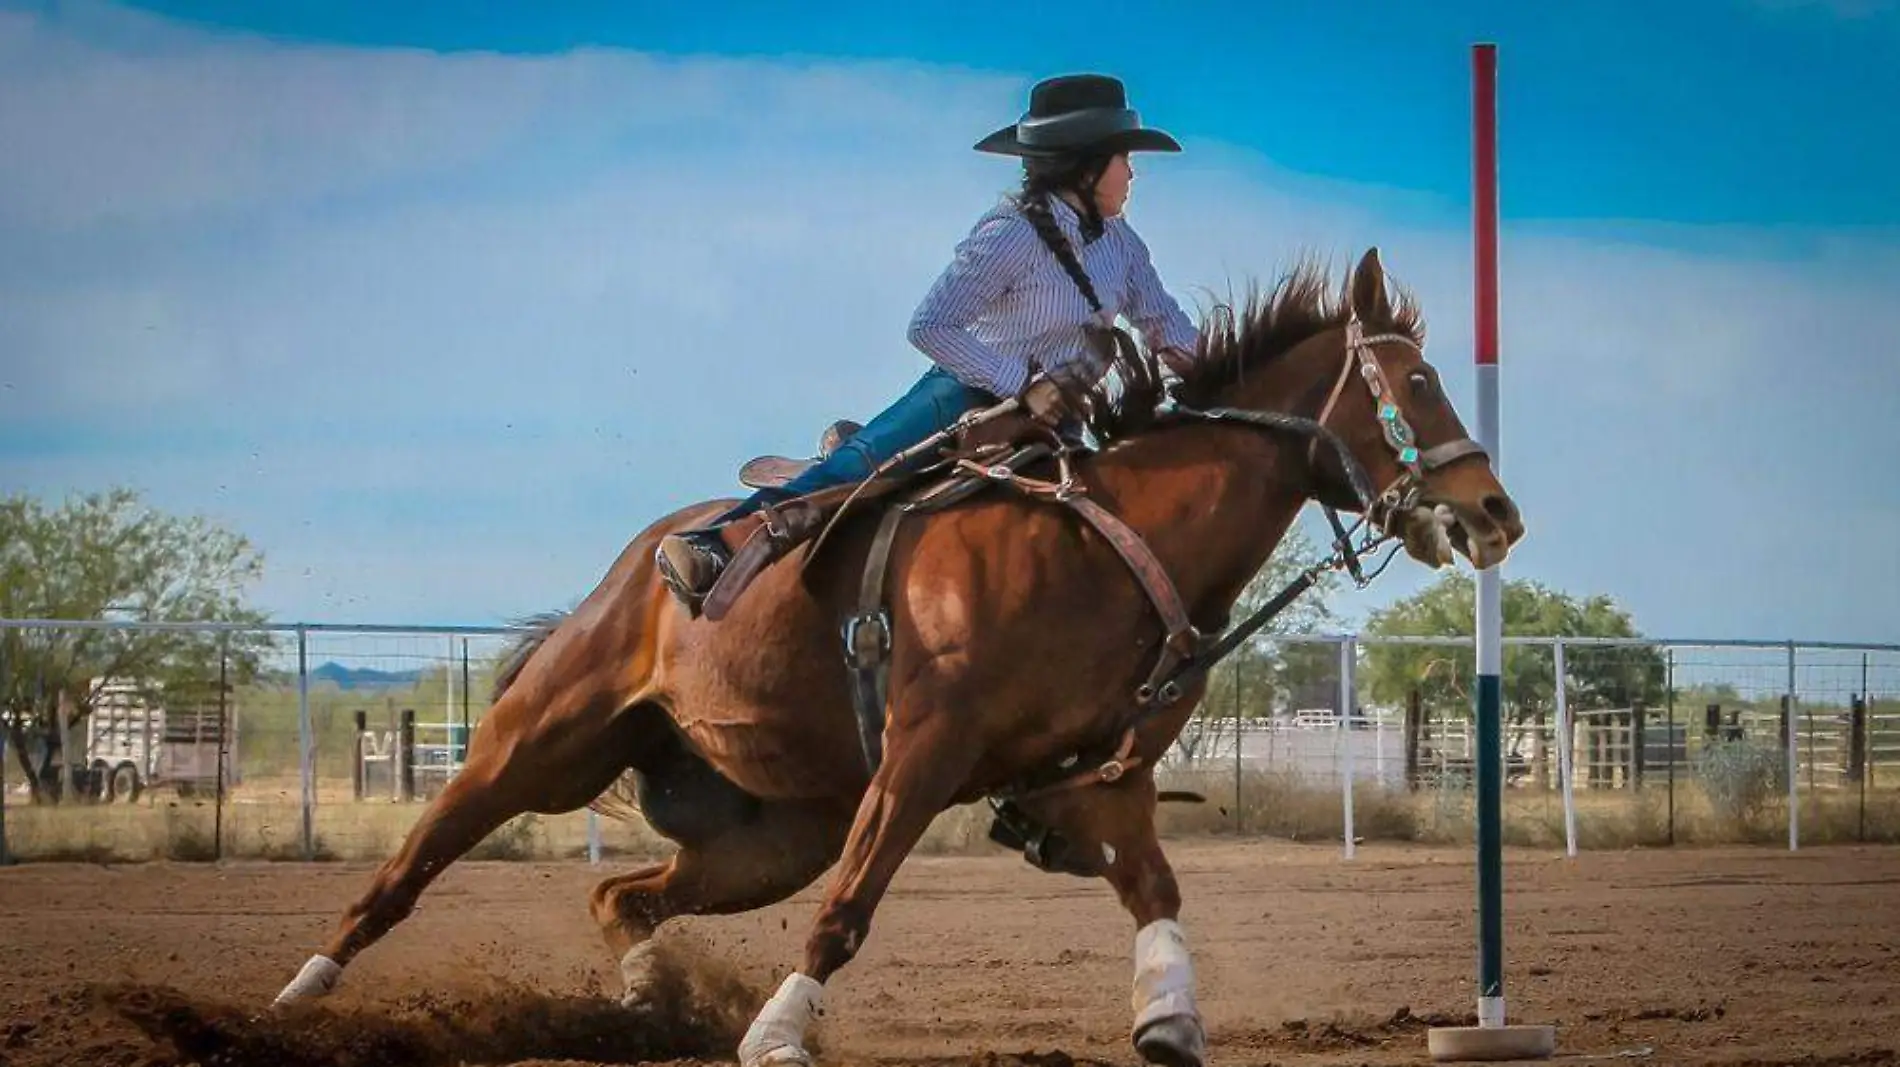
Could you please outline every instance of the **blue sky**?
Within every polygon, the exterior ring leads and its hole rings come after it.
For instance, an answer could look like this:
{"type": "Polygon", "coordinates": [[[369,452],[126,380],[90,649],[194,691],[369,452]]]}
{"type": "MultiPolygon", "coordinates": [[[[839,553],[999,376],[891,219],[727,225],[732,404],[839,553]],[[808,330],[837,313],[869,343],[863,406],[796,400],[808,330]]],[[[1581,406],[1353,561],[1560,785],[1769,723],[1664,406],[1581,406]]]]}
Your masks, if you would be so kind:
{"type": "MultiPolygon", "coordinates": [[[[1123,75],[1144,115],[1188,144],[1182,157],[1142,157],[1132,214],[1176,292],[1196,304],[1313,247],[1343,265],[1370,243],[1426,305],[1433,354],[1470,411],[1468,44],[1500,44],[1504,245],[1504,470],[1533,530],[1509,573],[1620,598],[1650,633],[1900,641],[1891,549],[1900,538],[1900,477],[1880,465],[1899,381],[1887,313],[1899,278],[1900,10],[1878,0],[1589,5],[1122,5],[1090,27],[1068,6],[835,4],[790,18],[784,5],[225,3],[0,5],[0,269],[0,488],[51,494],[129,482],[166,507],[208,513],[251,535],[268,553],[260,601],[282,619],[484,623],[576,599],[638,527],[682,501],[731,491],[734,466],[758,451],[801,451],[833,416],[868,417],[923,368],[902,328],[956,239],[1014,176],[968,144],[1015,116],[1036,77],[1083,68],[1123,75]],[[714,388],[713,363],[736,372],[736,387],[714,388]]],[[[1419,587],[1430,575],[1403,564],[1344,606],[1356,611],[1419,587]]]]}

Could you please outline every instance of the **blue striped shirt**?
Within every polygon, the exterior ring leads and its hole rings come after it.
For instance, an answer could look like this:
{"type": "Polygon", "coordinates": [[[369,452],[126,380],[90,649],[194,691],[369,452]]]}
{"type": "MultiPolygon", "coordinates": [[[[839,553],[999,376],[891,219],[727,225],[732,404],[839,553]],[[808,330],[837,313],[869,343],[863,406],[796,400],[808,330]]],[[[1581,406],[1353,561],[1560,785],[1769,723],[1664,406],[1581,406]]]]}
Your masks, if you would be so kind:
{"type": "MultiPolygon", "coordinates": [[[[1083,327],[1095,315],[1083,294],[1014,203],[1006,198],[979,219],[914,313],[907,335],[912,344],[962,382],[1004,398],[1018,395],[1036,372],[1053,370],[1089,355],[1083,327]]],[[[1051,198],[1052,215],[1076,251],[1108,318],[1122,315],[1154,350],[1174,348],[1192,356],[1198,346],[1198,330],[1160,281],[1147,247],[1124,218],[1107,219],[1103,235],[1084,245],[1078,212],[1062,198],[1051,198]]]]}

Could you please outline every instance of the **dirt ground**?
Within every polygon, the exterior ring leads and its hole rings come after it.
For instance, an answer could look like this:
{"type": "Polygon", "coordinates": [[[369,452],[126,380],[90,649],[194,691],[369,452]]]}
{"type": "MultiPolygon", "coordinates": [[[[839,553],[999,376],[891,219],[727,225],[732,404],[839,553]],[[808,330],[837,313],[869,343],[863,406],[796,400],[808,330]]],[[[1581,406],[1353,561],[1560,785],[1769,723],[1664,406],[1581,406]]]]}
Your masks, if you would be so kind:
{"type": "MultiPolygon", "coordinates": [[[[277,1016],[263,1010],[366,883],[367,866],[264,864],[26,867],[0,871],[0,1064],[13,1067],[215,1064],[225,1067],[729,1061],[739,1030],[799,954],[817,891],[751,916],[686,920],[664,935],[681,980],[648,1015],[635,1015],[617,1004],[617,974],[586,912],[586,890],[608,871],[577,864],[462,863],[444,875],[409,921],[351,966],[338,993],[320,1007],[277,1016]]],[[[1900,1062],[1900,848],[1818,848],[1794,854],[1769,848],[1511,856],[1507,860],[1507,989],[1512,1019],[1557,1024],[1560,1060],[1708,1064],[1900,1062]]],[[[1425,1063],[1428,1025],[1469,1020],[1474,1001],[1474,894],[1467,850],[1372,846],[1344,863],[1337,847],[1261,842],[1173,843],[1210,1039],[1210,1065],[1425,1063]]],[[[1127,1040],[1132,926],[1103,884],[1043,874],[1001,854],[992,858],[915,858],[905,867],[858,960],[834,980],[817,1038],[821,1063],[1006,1067],[1138,1062],[1127,1040]]]]}

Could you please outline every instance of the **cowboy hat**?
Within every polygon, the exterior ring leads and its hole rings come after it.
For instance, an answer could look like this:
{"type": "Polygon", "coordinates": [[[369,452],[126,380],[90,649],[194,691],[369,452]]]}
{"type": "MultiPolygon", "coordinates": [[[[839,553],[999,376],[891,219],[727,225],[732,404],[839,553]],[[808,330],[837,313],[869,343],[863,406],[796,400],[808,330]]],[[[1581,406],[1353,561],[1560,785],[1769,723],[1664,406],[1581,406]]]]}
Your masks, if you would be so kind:
{"type": "Polygon", "coordinates": [[[974,146],[977,151],[1031,158],[1046,158],[1078,152],[1113,153],[1136,151],[1182,151],[1179,143],[1164,131],[1142,126],[1139,113],[1129,108],[1123,82],[1106,75],[1081,74],[1052,77],[1036,84],[1031,90],[1029,110],[1019,121],[989,134],[974,146]]]}

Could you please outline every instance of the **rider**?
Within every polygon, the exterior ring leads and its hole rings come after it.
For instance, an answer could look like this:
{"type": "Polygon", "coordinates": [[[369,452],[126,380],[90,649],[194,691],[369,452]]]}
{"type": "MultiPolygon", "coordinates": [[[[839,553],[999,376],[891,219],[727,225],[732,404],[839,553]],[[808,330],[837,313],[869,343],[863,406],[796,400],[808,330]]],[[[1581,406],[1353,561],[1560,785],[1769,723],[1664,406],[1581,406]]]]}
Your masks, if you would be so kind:
{"type": "Polygon", "coordinates": [[[1030,416],[1054,427],[1067,415],[1054,375],[1073,365],[1088,366],[1090,334],[1111,325],[1118,311],[1141,332],[1151,348],[1178,373],[1198,351],[1199,332],[1158,278],[1147,248],[1122,215],[1133,175],[1128,156],[1136,150],[1179,152],[1179,142],[1161,130],[1143,127],[1116,78],[1086,74],[1048,78],[1032,88],[1027,115],[976,143],[976,150],[1022,158],[1022,189],[981,216],[912,317],[908,337],[934,364],[909,391],[817,464],[777,489],[763,489],[700,528],[666,536],[655,553],[660,574],[677,597],[690,604],[705,596],[732,555],[720,529],[765,505],[866,478],[888,458],[952,424],[966,412],[1016,396],[1030,416]]]}

